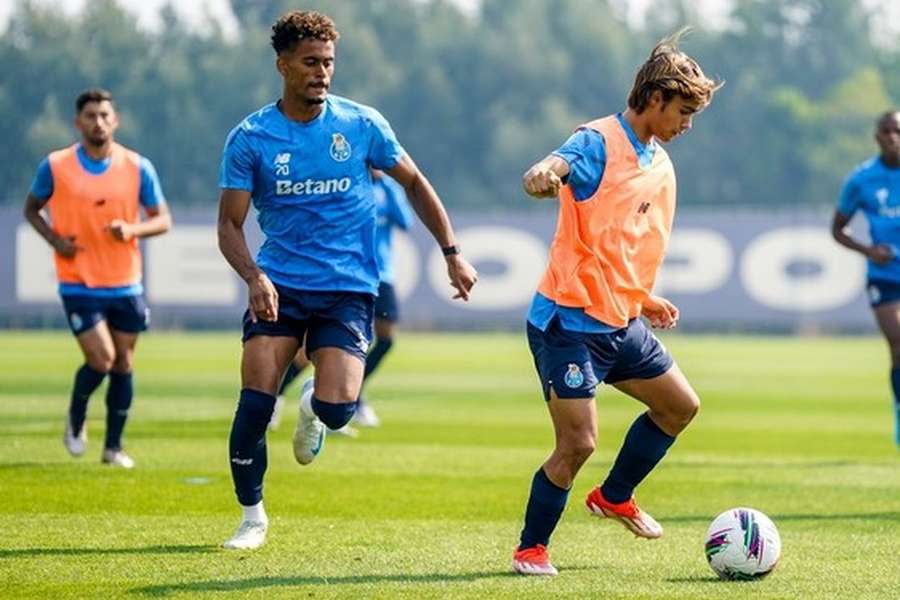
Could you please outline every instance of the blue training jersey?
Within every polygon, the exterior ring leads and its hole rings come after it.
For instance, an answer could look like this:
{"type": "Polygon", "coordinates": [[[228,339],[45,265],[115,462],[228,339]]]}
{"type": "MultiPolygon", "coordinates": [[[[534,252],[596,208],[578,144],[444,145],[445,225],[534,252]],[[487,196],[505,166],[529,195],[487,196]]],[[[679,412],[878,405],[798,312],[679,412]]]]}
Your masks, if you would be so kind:
{"type": "Polygon", "coordinates": [[[862,212],[868,221],[871,239],[874,244],[887,244],[894,250],[894,259],[886,265],[880,265],[868,260],[868,275],[869,279],[893,282],[900,282],[900,168],[890,168],[878,157],[874,157],[858,166],[847,179],[841,193],[837,209],[843,215],[851,217],[858,211],[862,212]]]}
{"type": "Polygon", "coordinates": [[[404,153],[387,121],[374,109],[337,96],[328,95],[320,114],[310,122],[302,123],[288,119],[274,102],[245,118],[227,137],[220,171],[219,188],[250,191],[265,239],[256,257],[257,264],[274,283],[298,290],[376,293],[379,280],[375,248],[376,212],[369,167],[385,170],[395,166],[404,153]]]}
{"type": "Polygon", "coordinates": [[[413,214],[402,186],[386,174],[373,180],[373,191],[377,214],[376,237],[376,259],[380,281],[386,283],[393,284],[395,277],[392,256],[392,233],[395,227],[408,231],[413,221],[413,214]]]}
{"type": "MultiPolygon", "coordinates": [[[[154,208],[166,202],[157,173],[152,163],[141,155],[139,164],[140,176],[139,203],[146,208],[154,208]]],[[[136,295],[143,293],[143,285],[139,283],[127,286],[90,288],[82,284],[66,283],[60,282],[59,293],[64,296],[73,295],[108,298],[136,295]]],[[[31,194],[44,202],[52,196],[54,188],[52,171],[47,156],[39,164],[30,189],[31,194]]],[[[88,155],[82,145],[78,144],[76,154],[80,164],[85,171],[93,175],[101,175],[108,169],[111,158],[97,160],[88,155]]]]}
{"type": "MultiPolygon", "coordinates": [[[[565,160],[570,170],[565,183],[571,186],[576,201],[583,201],[592,197],[600,185],[605,170],[606,162],[605,140],[600,132],[587,128],[580,128],[558,149],[553,154],[565,160]]],[[[532,301],[527,318],[530,323],[542,330],[546,330],[553,318],[558,316],[563,328],[570,331],[593,333],[607,333],[618,329],[586,314],[581,307],[562,307],[540,293],[536,293],[532,301]]],[[[617,116],[637,156],[639,165],[645,167],[651,165],[657,145],[655,140],[651,139],[647,144],[643,144],[620,112],[617,116]]]]}

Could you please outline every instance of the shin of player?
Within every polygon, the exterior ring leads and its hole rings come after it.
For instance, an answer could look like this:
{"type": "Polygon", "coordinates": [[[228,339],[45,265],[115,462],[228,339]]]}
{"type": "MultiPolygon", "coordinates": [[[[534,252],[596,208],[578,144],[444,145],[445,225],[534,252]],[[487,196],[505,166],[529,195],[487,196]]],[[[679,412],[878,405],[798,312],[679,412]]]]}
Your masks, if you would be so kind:
{"type": "Polygon", "coordinates": [[[596,446],[597,416],[593,395],[600,382],[612,384],[649,408],[633,422],[606,480],[589,494],[586,504],[593,514],[618,520],[639,537],[656,538],[663,532],[658,523],[634,504],[633,490],[652,470],[698,410],[699,399],[663,345],[648,329],[641,316],[653,327],[674,328],[679,316],[677,308],[664,298],[650,294],[670,236],[675,206],[675,178],[672,165],[661,145],[690,130],[693,117],[709,103],[717,85],[705,76],[695,61],[676,48],[677,35],[659,43],[637,73],[626,111],[595,120],[580,126],[564,145],[528,170],[523,181],[526,192],[535,197],[557,197],[560,205],[558,225],[546,269],[528,315],[528,340],[555,432],[555,449],[533,476],[521,537],[513,559],[513,569],[522,574],[555,575],[557,571],[550,562],[546,547],[565,507],[574,478],[596,446]]]}

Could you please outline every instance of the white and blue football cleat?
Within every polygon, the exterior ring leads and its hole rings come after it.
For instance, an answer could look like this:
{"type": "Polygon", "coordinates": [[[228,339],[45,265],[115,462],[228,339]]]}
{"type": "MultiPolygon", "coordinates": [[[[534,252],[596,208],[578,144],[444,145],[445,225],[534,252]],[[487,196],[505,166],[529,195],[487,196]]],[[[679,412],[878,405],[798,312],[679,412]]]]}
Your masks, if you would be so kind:
{"type": "Polygon", "coordinates": [[[301,393],[298,418],[292,440],[293,450],[296,461],[302,465],[310,464],[320,452],[324,443],[327,428],[313,412],[311,406],[311,401],[313,393],[313,378],[309,378],[304,382],[301,393]]]}
{"type": "Polygon", "coordinates": [[[227,549],[246,550],[256,549],[264,544],[266,538],[267,528],[267,523],[262,521],[250,521],[244,520],[240,525],[234,535],[230,539],[223,543],[223,548],[227,549]]]}

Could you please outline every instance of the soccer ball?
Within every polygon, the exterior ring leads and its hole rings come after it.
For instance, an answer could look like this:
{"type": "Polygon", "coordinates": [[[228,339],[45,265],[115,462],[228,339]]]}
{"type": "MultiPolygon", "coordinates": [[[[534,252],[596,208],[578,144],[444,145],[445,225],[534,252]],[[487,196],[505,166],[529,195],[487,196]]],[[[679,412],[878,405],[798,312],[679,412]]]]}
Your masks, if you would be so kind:
{"type": "Polygon", "coordinates": [[[725,511],[715,518],[707,531],[705,545],[706,557],[711,567],[721,579],[742,580],[759,579],[769,574],[776,566],[780,556],[781,546],[780,536],[773,522],[763,513],[751,508],[738,507],[725,511]]]}

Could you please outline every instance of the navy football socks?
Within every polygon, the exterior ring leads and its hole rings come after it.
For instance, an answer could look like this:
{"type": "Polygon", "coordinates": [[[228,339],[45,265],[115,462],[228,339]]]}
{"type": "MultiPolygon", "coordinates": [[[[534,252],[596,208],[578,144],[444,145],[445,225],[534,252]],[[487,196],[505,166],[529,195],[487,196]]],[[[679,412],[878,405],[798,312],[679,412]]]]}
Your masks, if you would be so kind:
{"type": "Polygon", "coordinates": [[[558,487],[547,477],[542,466],[534,475],[526,511],[524,528],[521,533],[519,549],[534,547],[538,544],[548,545],[550,536],[559,522],[567,501],[569,490],[558,487]]]}
{"type": "Polygon", "coordinates": [[[239,503],[244,506],[254,506],[262,500],[263,480],[267,465],[267,451],[265,433],[272,414],[276,398],[269,394],[245,388],[241,392],[229,439],[229,449],[230,465],[236,493],[239,503]]]}
{"type": "Polygon", "coordinates": [[[659,428],[645,412],[636,419],[627,433],[622,447],[606,480],[602,485],[601,491],[605,499],[614,504],[627,501],[633,494],[635,488],[652,470],[660,461],[677,438],[668,435],[659,428]]]}
{"type": "Polygon", "coordinates": [[[900,446],[900,367],[894,367],[891,372],[891,379],[894,397],[895,429],[895,440],[898,446],[900,446]]]}
{"type": "Polygon", "coordinates": [[[133,378],[132,373],[119,373],[112,371],[109,374],[109,383],[106,395],[107,416],[106,421],[107,427],[106,431],[105,448],[110,449],[120,449],[122,435],[133,397],[133,378]]]}
{"type": "Polygon", "coordinates": [[[76,372],[69,410],[69,416],[72,427],[73,435],[78,436],[84,424],[89,399],[92,394],[102,382],[106,374],[95,370],[87,364],[83,364],[76,372]]]}
{"type": "Polygon", "coordinates": [[[320,420],[330,429],[335,430],[339,429],[349,423],[357,409],[358,401],[350,403],[330,403],[324,402],[313,396],[311,400],[311,404],[313,411],[320,420]]]}
{"type": "Polygon", "coordinates": [[[364,379],[369,377],[376,369],[384,357],[391,349],[395,339],[388,337],[384,338],[377,338],[376,342],[367,355],[365,365],[364,379]]]}

